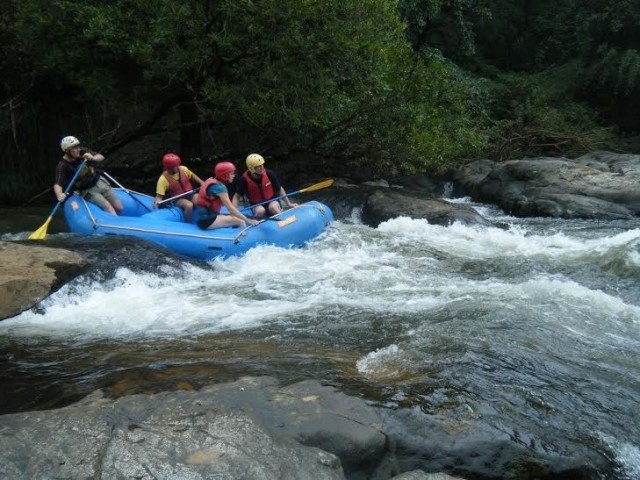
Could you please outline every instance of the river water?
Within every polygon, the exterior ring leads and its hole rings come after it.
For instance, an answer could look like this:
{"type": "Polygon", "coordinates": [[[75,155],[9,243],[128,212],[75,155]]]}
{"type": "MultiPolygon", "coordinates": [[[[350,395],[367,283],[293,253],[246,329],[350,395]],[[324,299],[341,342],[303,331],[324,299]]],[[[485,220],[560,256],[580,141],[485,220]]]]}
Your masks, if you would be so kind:
{"type": "MultiPolygon", "coordinates": [[[[455,225],[444,227],[406,218],[395,218],[373,229],[360,222],[360,205],[329,195],[322,200],[333,208],[337,220],[322,236],[304,249],[255,248],[243,257],[203,264],[176,259],[135,242],[104,244],[98,254],[103,263],[56,292],[35,309],[0,322],[0,370],[3,380],[0,413],[57,407],[76,400],[100,387],[113,396],[177,389],[190,389],[247,375],[272,375],[284,383],[311,378],[322,380],[386,408],[422,412],[472,412],[521,440],[551,445],[560,438],[612,456],[616,469],[603,473],[603,478],[640,479],[640,425],[636,418],[640,386],[640,223],[510,217],[496,208],[460,198],[449,201],[470,204],[497,227],[455,225]]],[[[31,232],[18,223],[21,212],[4,212],[2,240],[20,240],[31,232]]],[[[54,231],[49,240],[64,246],[85,245],[68,234],[54,231]]],[[[31,229],[37,228],[48,214],[31,211],[31,229]]]]}

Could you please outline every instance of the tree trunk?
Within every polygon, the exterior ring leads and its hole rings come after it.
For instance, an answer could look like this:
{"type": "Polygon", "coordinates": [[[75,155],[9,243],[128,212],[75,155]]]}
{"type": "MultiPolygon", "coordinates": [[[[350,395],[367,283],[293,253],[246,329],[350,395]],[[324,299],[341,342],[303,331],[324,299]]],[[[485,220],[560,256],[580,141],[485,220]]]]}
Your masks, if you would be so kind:
{"type": "Polygon", "coordinates": [[[202,158],[202,141],[201,128],[198,124],[198,111],[196,105],[191,102],[181,104],[180,109],[181,124],[190,126],[182,127],[180,131],[180,153],[183,158],[202,158]]]}

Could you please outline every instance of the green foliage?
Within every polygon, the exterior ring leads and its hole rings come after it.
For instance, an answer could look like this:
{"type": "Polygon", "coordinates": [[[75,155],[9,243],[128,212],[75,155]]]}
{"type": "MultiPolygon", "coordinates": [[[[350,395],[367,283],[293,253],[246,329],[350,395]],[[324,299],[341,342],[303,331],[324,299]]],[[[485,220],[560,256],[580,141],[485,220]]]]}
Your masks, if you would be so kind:
{"type": "Polygon", "coordinates": [[[387,125],[393,138],[389,139],[394,148],[385,150],[390,153],[379,164],[381,174],[398,173],[408,174],[423,171],[439,173],[455,168],[457,160],[478,154],[485,146],[487,137],[480,121],[482,112],[478,111],[478,104],[474,96],[479,86],[463,75],[454,65],[442,58],[434,55],[429,63],[417,62],[408,83],[406,93],[411,96],[406,103],[395,111],[395,116],[389,119],[397,126],[387,125]]]}
{"type": "Polygon", "coordinates": [[[598,108],[606,119],[613,120],[626,131],[639,132],[640,114],[637,107],[640,103],[640,52],[635,49],[620,50],[606,45],[601,45],[597,52],[598,58],[583,66],[583,74],[577,82],[577,87],[582,97],[598,108]]]}
{"type": "MultiPolygon", "coordinates": [[[[355,144],[354,151],[370,152],[380,147],[395,149],[390,133],[398,127],[387,118],[399,119],[395,111],[408,113],[421,108],[405,103],[419,101],[417,89],[407,83],[425,67],[415,68],[394,3],[382,0],[323,2],[293,0],[253,2],[249,0],[213,2],[158,0],[116,0],[110,3],[96,0],[28,0],[14,5],[14,45],[29,61],[19,72],[37,84],[56,85],[63,95],[70,96],[68,106],[84,111],[91,140],[100,140],[100,131],[110,133],[102,142],[115,149],[132,138],[134,126],[145,118],[143,136],[170,129],[169,116],[184,102],[195,102],[202,122],[224,151],[263,150],[273,152],[306,149],[333,156],[355,144]]],[[[452,86],[440,82],[438,88],[447,90],[452,86]]]]}
{"type": "Polygon", "coordinates": [[[582,98],[601,111],[605,119],[617,123],[625,132],[639,134],[640,116],[637,106],[640,102],[640,37],[637,33],[640,29],[640,3],[629,0],[619,0],[607,1],[597,0],[594,4],[583,8],[578,16],[577,36],[580,48],[580,59],[582,63],[583,73],[577,80],[577,86],[582,98]]]}
{"type": "Polygon", "coordinates": [[[567,81],[573,74],[568,67],[549,73],[531,75],[519,74],[502,75],[490,87],[493,109],[491,116],[493,120],[492,137],[487,153],[489,157],[503,160],[533,156],[566,156],[573,157],[606,147],[615,148],[614,132],[598,125],[595,113],[583,104],[573,100],[567,81]]]}
{"type": "MultiPolygon", "coordinates": [[[[599,117],[586,105],[594,106],[630,132],[640,123],[632,105],[638,103],[640,5],[630,0],[561,1],[453,0],[260,0],[111,0],[8,0],[0,4],[0,65],[3,75],[0,147],[6,153],[1,166],[16,171],[36,170],[43,187],[50,182],[51,159],[58,157],[57,141],[71,132],[105,153],[130,155],[128,148],[144,139],[200,158],[243,157],[249,150],[292,159],[296,152],[341,162],[345,175],[358,170],[372,176],[453,169],[460,159],[485,155],[501,158],[539,154],[570,154],[609,143],[611,132],[598,126],[599,117]],[[174,144],[180,132],[183,144],[174,144]]],[[[134,164],[157,161],[158,151],[134,164]]]]}
{"type": "Polygon", "coordinates": [[[598,61],[594,63],[588,71],[588,75],[585,79],[585,84],[594,84],[601,88],[609,88],[614,95],[627,96],[633,95],[640,90],[640,52],[634,49],[629,49],[621,51],[615,48],[607,48],[603,45],[599,50],[600,55],[598,61]]]}
{"type": "Polygon", "coordinates": [[[527,0],[477,0],[469,15],[476,40],[477,54],[474,58],[462,59],[465,65],[481,71],[487,71],[489,66],[504,71],[518,71],[533,72],[560,65],[575,57],[577,46],[575,18],[582,2],[578,0],[538,0],[534,2],[527,0]],[[477,15],[480,10],[483,14],[477,15]]]}
{"type": "Polygon", "coordinates": [[[415,52],[426,53],[436,50],[443,52],[448,58],[458,62],[471,58],[476,52],[476,38],[475,25],[483,19],[490,16],[491,12],[482,3],[475,0],[399,0],[399,12],[407,25],[406,34],[415,52]]]}
{"type": "MultiPolygon", "coordinates": [[[[511,155],[532,151],[562,152],[563,145],[572,145],[570,151],[578,150],[577,144],[582,142],[585,149],[602,136],[571,131],[575,121],[589,132],[598,127],[593,121],[612,123],[628,135],[637,134],[640,117],[637,106],[640,102],[639,76],[640,28],[640,3],[630,0],[597,0],[593,2],[542,0],[534,2],[527,0],[453,0],[445,2],[420,2],[413,0],[403,0],[401,4],[408,23],[408,38],[416,38],[416,32],[420,33],[423,45],[430,49],[437,48],[446,56],[467,70],[488,78],[500,86],[507,71],[514,75],[501,89],[500,95],[513,93],[515,97],[510,100],[516,105],[509,114],[495,120],[507,130],[514,128],[520,133],[513,138],[503,132],[499,137],[511,139],[507,144],[521,138],[536,148],[513,148],[511,155]],[[542,124],[552,137],[565,135],[576,140],[555,141],[551,138],[533,138],[539,135],[523,134],[524,120],[535,122],[527,128],[539,132],[542,124]],[[545,86],[537,90],[529,86],[529,75],[537,75],[545,86]],[[577,141],[578,137],[593,138],[593,141],[577,141]],[[560,71],[565,75],[562,79],[556,77],[560,71]],[[527,91],[526,102],[521,94],[527,91]]],[[[496,97],[499,103],[509,104],[509,100],[496,97]]]]}
{"type": "Polygon", "coordinates": [[[640,38],[637,33],[640,22],[640,4],[634,0],[594,0],[586,4],[580,1],[580,7],[576,12],[576,17],[574,23],[576,27],[576,35],[581,54],[585,57],[599,58],[601,54],[599,51],[604,44],[624,50],[631,48],[637,48],[640,44],[640,38]]]}
{"type": "Polygon", "coordinates": [[[225,12],[231,17],[257,15],[244,23],[230,25],[226,31],[230,51],[220,53],[224,58],[239,58],[242,52],[257,52],[248,58],[243,58],[228,68],[223,67],[220,77],[209,81],[206,86],[206,95],[215,105],[226,105],[224,112],[212,111],[215,120],[222,122],[221,113],[234,119],[231,124],[269,134],[268,139],[257,135],[253,143],[272,152],[309,149],[323,156],[342,158],[346,169],[359,169],[366,163],[371,175],[389,173],[389,168],[412,171],[431,165],[441,165],[448,161],[476,136],[463,130],[471,125],[466,107],[465,84],[441,58],[427,64],[413,59],[394,9],[385,1],[369,2],[365,7],[361,1],[346,1],[335,4],[316,2],[296,2],[288,6],[275,1],[262,3],[261,12],[253,12],[241,2],[230,2],[225,12]],[[273,30],[279,30],[279,41],[274,41],[273,30]],[[446,127],[456,125],[458,130],[446,127]]]}
{"type": "Polygon", "coordinates": [[[223,59],[218,77],[210,77],[203,88],[203,95],[219,108],[208,110],[213,122],[230,124],[237,127],[238,147],[247,142],[271,151],[301,148],[305,146],[318,149],[329,143],[344,122],[357,121],[359,110],[382,102],[394,86],[394,48],[406,50],[396,17],[388,2],[372,1],[366,3],[351,1],[337,3],[300,1],[294,2],[267,1],[260,4],[260,9],[247,8],[244,2],[227,2],[224,12],[228,18],[242,18],[243,22],[228,22],[223,41],[218,44],[219,55],[223,59]],[[258,133],[252,143],[245,133],[258,133]]]}
{"type": "MultiPolygon", "coordinates": [[[[383,0],[352,0],[320,2],[307,0],[229,0],[216,2],[159,0],[116,0],[107,3],[97,0],[25,1],[15,5],[15,43],[31,63],[23,69],[44,85],[58,84],[70,107],[84,117],[82,136],[113,151],[138,137],[153,135],[186,126],[179,114],[181,105],[190,104],[196,106],[196,120],[215,141],[213,156],[227,152],[242,154],[255,149],[272,156],[298,150],[343,160],[345,169],[358,168],[365,159],[373,174],[388,173],[389,166],[411,171],[431,165],[441,166],[483,140],[474,128],[469,107],[469,85],[456,69],[436,54],[424,61],[414,58],[394,3],[383,0]]],[[[438,9],[438,1],[429,8],[438,9]]]]}

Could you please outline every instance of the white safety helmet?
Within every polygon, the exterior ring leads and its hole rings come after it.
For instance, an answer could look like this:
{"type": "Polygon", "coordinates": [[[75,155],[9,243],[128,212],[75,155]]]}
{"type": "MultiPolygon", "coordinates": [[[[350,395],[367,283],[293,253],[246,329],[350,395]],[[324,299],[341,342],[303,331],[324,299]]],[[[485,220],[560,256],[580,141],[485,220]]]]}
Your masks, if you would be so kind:
{"type": "Polygon", "coordinates": [[[61,140],[60,145],[61,148],[63,152],[65,152],[71,148],[80,145],[80,142],[76,137],[72,136],[66,136],[61,140]]]}

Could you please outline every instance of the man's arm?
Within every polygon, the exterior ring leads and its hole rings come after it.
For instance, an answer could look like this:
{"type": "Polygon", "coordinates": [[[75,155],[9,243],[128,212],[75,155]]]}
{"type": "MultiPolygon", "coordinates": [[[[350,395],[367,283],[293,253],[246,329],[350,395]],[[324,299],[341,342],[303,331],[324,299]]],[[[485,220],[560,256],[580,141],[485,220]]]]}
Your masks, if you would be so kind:
{"type": "Polygon", "coordinates": [[[281,185],[279,192],[279,196],[284,197],[284,200],[286,204],[289,208],[292,208],[298,206],[298,204],[290,201],[290,198],[286,196],[286,192],[284,188],[281,185]]]}
{"type": "Polygon", "coordinates": [[[63,165],[58,164],[56,168],[55,175],[55,182],[53,188],[54,193],[58,201],[61,202],[65,200],[66,196],[64,193],[64,189],[63,185],[67,184],[67,177],[65,173],[63,165]]]}
{"type": "Polygon", "coordinates": [[[286,192],[279,180],[276,174],[272,171],[267,171],[269,177],[274,187],[274,191],[277,192],[277,197],[284,197],[284,201],[289,208],[292,208],[299,205],[290,201],[289,197],[286,197],[286,192]]]}
{"type": "Polygon", "coordinates": [[[204,181],[196,174],[193,171],[189,170],[191,174],[190,180],[195,180],[198,186],[202,186],[204,183],[204,181]]]}
{"type": "Polygon", "coordinates": [[[106,158],[101,154],[88,151],[83,154],[83,158],[88,161],[102,162],[106,158]]]}
{"type": "Polygon", "coordinates": [[[247,184],[245,178],[242,177],[237,180],[235,191],[232,198],[231,203],[232,201],[233,206],[237,206],[240,202],[241,198],[246,195],[247,189],[247,184]]]}
{"type": "Polygon", "coordinates": [[[61,186],[57,184],[56,183],[53,187],[53,189],[54,193],[58,201],[61,202],[65,200],[67,196],[65,195],[61,186]]]}
{"type": "Polygon", "coordinates": [[[156,186],[156,195],[153,206],[157,207],[159,203],[164,197],[166,193],[168,186],[168,182],[164,176],[165,175],[161,175],[158,180],[156,186]]]}

